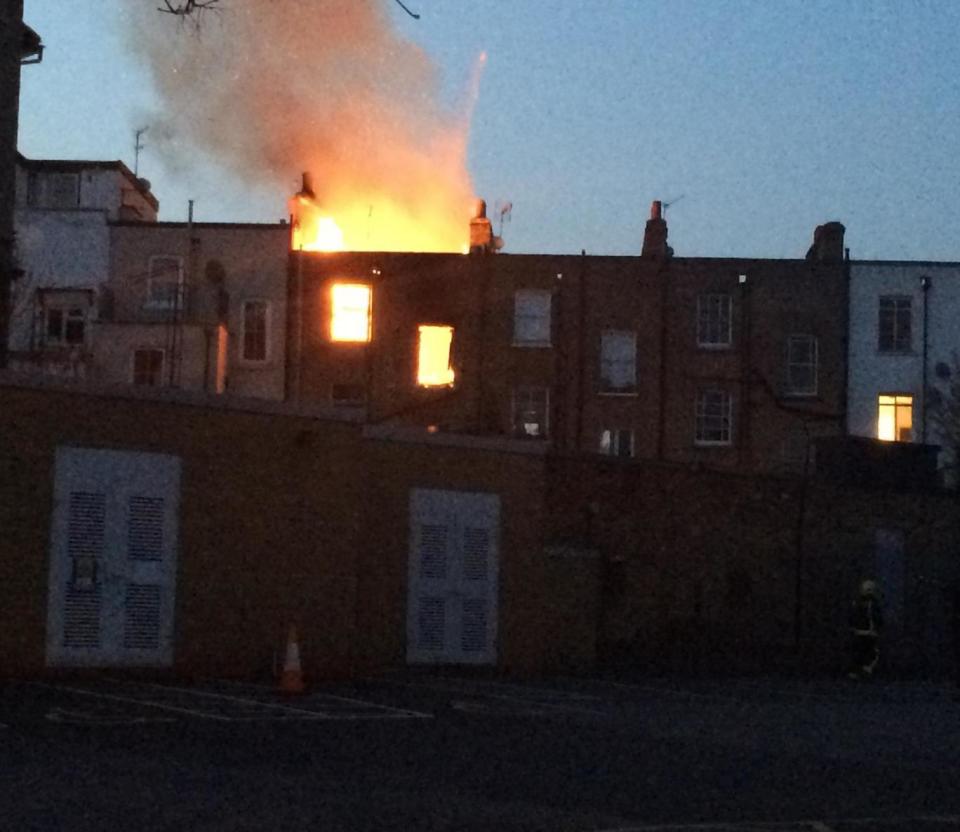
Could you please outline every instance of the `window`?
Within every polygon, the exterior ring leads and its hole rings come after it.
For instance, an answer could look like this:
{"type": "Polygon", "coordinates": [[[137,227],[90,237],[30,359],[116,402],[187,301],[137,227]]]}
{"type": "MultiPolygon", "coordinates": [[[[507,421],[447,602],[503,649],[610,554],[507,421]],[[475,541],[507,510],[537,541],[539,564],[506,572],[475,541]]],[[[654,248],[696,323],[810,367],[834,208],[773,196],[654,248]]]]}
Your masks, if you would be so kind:
{"type": "Polygon", "coordinates": [[[816,338],[810,335],[791,335],[787,337],[786,372],[785,392],[789,395],[808,396],[816,395],[818,387],[818,343],[816,338]]]}
{"type": "Polygon", "coordinates": [[[636,352],[635,333],[627,331],[604,331],[601,336],[601,387],[604,392],[633,392],[636,381],[636,352]]]}
{"type": "Polygon", "coordinates": [[[634,457],[633,431],[628,429],[606,429],[602,431],[600,441],[600,451],[602,454],[624,458],[634,457]]]}
{"type": "Polygon", "coordinates": [[[697,400],[696,411],[695,442],[702,445],[730,445],[732,440],[732,398],[727,392],[720,390],[708,390],[700,392],[697,400]]]}
{"type": "Polygon", "coordinates": [[[525,438],[546,438],[548,431],[548,410],[549,392],[547,388],[537,387],[521,387],[514,390],[513,409],[513,427],[515,435],[525,438]]]}
{"type": "Polygon", "coordinates": [[[729,347],[732,342],[732,300],[730,295],[722,294],[707,294],[698,296],[697,313],[697,344],[701,347],[729,347]]]}
{"type": "Polygon", "coordinates": [[[28,174],[27,187],[27,202],[29,206],[39,208],[62,209],[77,208],[79,204],[79,176],[75,173],[44,173],[32,172],[28,174]]]}
{"type": "Polygon", "coordinates": [[[264,301],[245,301],[242,306],[242,360],[252,362],[263,362],[267,360],[268,354],[268,303],[264,301]]]}
{"type": "Polygon", "coordinates": [[[135,350],[133,360],[133,384],[143,386],[160,386],[162,381],[164,351],[160,349],[153,349],[147,348],[135,350]]]}
{"type": "Polygon", "coordinates": [[[418,350],[417,383],[423,387],[452,386],[454,381],[454,372],[450,365],[451,348],[453,336],[453,327],[447,326],[420,325],[419,329],[418,350]]]}
{"type": "Polygon", "coordinates": [[[514,346],[549,346],[551,342],[551,295],[550,291],[520,290],[515,293],[514,326],[514,346]]]}
{"type": "Polygon", "coordinates": [[[182,309],[184,300],[182,258],[175,256],[155,256],[150,258],[149,265],[149,273],[145,308],[167,310],[182,309]]]}
{"type": "Polygon", "coordinates": [[[911,306],[911,298],[907,296],[886,296],[879,299],[878,349],[881,352],[905,352],[910,350],[912,341],[911,328],[912,319],[911,306]]]}
{"type": "Polygon", "coordinates": [[[45,306],[44,315],[44,346],[82,346],[85,342],[86,309],[81,306],[53,304],[45,306]]]}
{"type": "Polygon", "coordinates": [[[890,394],[881,394],[878,398],[878,438],[887,441],[911,442],[913,437],[912,426],[912,413],[913,399],[912,395],[890,394]]]}
{"type": "Polygon", "coordinates": [[[341,284],[333,284],[331,292],[332,315],[331,320],[331,339],[335,341],[352,342],[369,342],[371,338],[371,287],[363,284],[341,284]]]}

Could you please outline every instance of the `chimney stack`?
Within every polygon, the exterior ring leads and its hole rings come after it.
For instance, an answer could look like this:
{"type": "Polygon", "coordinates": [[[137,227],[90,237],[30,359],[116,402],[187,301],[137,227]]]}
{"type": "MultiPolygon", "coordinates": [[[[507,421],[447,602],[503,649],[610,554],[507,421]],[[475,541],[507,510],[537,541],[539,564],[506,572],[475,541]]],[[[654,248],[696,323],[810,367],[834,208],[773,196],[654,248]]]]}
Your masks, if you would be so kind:
{"type": "Polygon", "coordinates": [[[486,216],[486,201],[478,198],[476,205],[476,213],[470,222],[470,239],[469,250],[471,254],[480,253],[488,253],[495,250],[494,239],[491,222],[486,216]]]}
{"type": "Polygon", "coordinates": [[[813,242],[806,254],[806,259],[810,261],[828,263],[838,263],[844,260],[844,240],[845,228],[843,224],[835,220],[816,227],[813,242]]]}
{"type": "Polygon", "coordinates": [[[652,202],[650,217],[646,224],[642,249],[642,257],[653,259],[666,259],[672,255],[672,250],[667,244],[668,231],[666,222],[663,218],[662,203],[659,199],[652,202]]]}

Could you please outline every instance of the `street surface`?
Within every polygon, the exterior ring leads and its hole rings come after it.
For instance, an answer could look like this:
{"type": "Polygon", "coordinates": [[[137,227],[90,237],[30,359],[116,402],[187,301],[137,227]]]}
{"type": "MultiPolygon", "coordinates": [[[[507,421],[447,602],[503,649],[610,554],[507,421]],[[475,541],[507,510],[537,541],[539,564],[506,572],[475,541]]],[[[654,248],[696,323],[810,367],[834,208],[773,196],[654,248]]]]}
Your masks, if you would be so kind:
{"type": "Polygon", "coordinates": [[[579,832],[769,830],[821,832],[935,832],[960,829],[960,704],[950,687],[900,683],[860,684],[844,681],[650,679],[638,682],[556,678],[525,682],[410,673],[343,684],[314,686],[305,696],[282,698],[270,687],[217,679],[186,683],[91,675],[40,682],[11,680],[0,686],[0,827],[12,830],[210,830],[567,830],[579,832]]]}

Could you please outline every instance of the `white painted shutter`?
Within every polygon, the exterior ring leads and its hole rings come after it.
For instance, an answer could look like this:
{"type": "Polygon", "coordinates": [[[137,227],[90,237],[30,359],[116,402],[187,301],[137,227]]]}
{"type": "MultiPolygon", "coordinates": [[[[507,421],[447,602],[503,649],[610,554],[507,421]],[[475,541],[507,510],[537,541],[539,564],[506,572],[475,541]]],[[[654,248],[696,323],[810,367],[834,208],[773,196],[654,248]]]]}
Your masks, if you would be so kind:
{"type": "Polygon", "coordinates": [[[106,509],[106,494],[75,490],[69,496],[67,523],[67,549],[69,581],[65,590],[62,641],[63,647],[76,649],[100,647],[102,595],[100,582],[104,545],[106,509]]]}

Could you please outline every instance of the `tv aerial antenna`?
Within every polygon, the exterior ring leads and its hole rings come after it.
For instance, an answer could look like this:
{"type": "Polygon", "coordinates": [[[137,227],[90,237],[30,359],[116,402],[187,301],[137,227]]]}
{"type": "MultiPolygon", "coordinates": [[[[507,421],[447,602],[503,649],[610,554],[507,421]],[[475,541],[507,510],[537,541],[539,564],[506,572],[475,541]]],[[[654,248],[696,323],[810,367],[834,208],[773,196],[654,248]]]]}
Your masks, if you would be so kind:
{"type": "Polygon", "coordinates": [[[145,147],[141,140],[142,136],[149,130],[149,126],[145,126],[135,130],[135,143],[134,150],[135,154],[134,161],[134,175],[138,176],[139,161],[140,153],[145,147]]]}
{"type": "Polygon", "coordinates": [[[662,211],[663,219],[666,220],[667,213],[667,209],[681,200],[685,197],[685,193],[678,196],[667,201],[662,201],[662,211]]]}
{"type": "Polygon", "coordinates": [[[510,221],[513,206],[511,201],[503,200],[497,200],[494,207],[494,211],[498,215],[499,223],[498,235],[502,238],[504,221],[510,221]]]}

